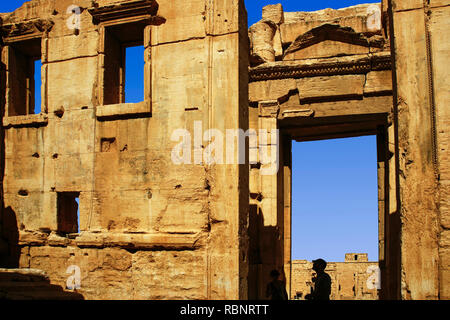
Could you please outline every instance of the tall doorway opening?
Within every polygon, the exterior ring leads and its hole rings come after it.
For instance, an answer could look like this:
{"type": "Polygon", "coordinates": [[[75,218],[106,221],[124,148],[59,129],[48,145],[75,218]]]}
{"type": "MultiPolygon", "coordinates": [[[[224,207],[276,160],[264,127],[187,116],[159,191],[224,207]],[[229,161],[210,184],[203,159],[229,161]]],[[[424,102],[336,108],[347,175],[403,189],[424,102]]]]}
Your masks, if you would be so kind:
{"type": "Polygon", "coordinates": [[[304,299],[306,294],[310,293],[314,284],[315,273],[312,269],[312,260],[322,258],[327,262],[326,272],[331,276],[331,300],[371,300],[378,299],[380,286],[379,255],[379,216],[377,150],[377,135],[355,137],[310,141],[292,142],[292,187],[291,256],[292,261],[291,288],[291,299],[304,299]]]}

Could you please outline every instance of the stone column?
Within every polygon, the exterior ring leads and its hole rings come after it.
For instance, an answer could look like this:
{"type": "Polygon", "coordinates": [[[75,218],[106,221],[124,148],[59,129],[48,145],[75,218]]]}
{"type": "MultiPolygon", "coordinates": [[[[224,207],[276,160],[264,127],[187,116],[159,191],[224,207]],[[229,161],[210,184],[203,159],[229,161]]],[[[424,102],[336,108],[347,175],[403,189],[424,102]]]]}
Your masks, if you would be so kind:
{"type": "MultiPolygon", "coordinates": [[[[439,299],[439,171],[437,142],[436,111],[435,90],[433,70],[437,69],[433,62],[432,55],[435,50],[441,55],[445,55],[441,47],[430,48],[430,17],[442,15],[449,7],[433,8],[440,1],[433,1],[430,7],[426,1],[418,0],[410,1],[390,0],[392,50],[393,50],[395,72],[394,79],[394,101],[398,139],[397,143],[399,179],[401,234],[401,299],[439,299]]],[[[445,69],[445,62],[440,68],[445,69]]],[[[442,41],[443,45],[448,41],[442,41]]],[[[446,93],[448,100],[448,89],[446,93]]]]}

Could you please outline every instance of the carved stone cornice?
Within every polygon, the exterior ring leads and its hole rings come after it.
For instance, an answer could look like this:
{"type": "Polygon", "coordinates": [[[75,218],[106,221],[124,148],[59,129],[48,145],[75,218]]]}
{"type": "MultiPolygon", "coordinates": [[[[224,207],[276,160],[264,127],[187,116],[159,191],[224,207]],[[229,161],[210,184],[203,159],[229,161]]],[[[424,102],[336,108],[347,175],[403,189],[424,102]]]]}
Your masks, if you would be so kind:
{"type": "Polygon", "coordinates": [[[88,11],[92,16],[94,25],[106,22],[114,21],[138,17],[148,20],[149,24],[159,25],[165,22],[164,18],[157,16],[157,12],[159,7],[158,3],[154,0],[139,0],[135,1],[130,1],[114,5],[100,7],[95,2],[93,8],[88,9],[88,11]]]}
{"type": "Polygon", "coordinates": [[[23,38],[28,38],[41,37],[43,33],[50,32],[54,25],[54,22],[51,20],[38,19],[34,20],[31,20],[18,23],[6,24],[0,26],[0,34],[4,42],[21,40],[23,38]]]}
{"type": "Polygon", "coordinates": [[[378,70],[391,70],[391,58],[390,54],[383,53],[376,55],[368,55],[356,57],[352,59],[352,56],[341,59],[321,59],[314,62],[306,61],[283,62],[267,63],[254,68],[251,68],[249,74],[251,82],[282,79],[291,78],[297,78],[321,76],[327,76],[351,74],[365,74],[371,71],[378,70]]]}

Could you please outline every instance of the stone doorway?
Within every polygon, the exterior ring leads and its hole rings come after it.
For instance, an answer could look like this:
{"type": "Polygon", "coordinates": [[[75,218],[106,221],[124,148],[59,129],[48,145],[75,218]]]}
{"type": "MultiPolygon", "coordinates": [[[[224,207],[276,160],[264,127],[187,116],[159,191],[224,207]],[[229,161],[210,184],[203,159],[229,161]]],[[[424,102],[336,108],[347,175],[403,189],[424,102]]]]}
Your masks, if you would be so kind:
{"type": "MultiPolygon", "coordinates": [[[[388,114],[375,114],[366,116],[334,117],[328,117],[320,120],[295,118],[279,121],[280,135],[280,158],[282,165],[279,170],[283,176],[283,190],[284,238],[283,242],[284,268],[287,285],[287,289],[291,299],[295,298],[295,267],[291,258],[292,252],[292,243],[291,239],[292,231],[292,141],[310,141],[339,138],[345,138],[372,135],[376,135],[377,145],[377,173],[378,195],[378,259],[380,271],[380,288],[376,294],[380,299],[385,299],[396,292],[395,281],[399,269],[396,258],[400,255],[400,250],[393,240],[400,230],[391,211],[390,196],[395,198],[395,186],[390,186],[390,172],[392,172],[393,158],[394,154],[389,151],[389,123],[388,114]]],[[[364,296],[373,298],[376,293],[365,290],[364,296]]]]}
{"type": "MultiPolygon", "coordinates": [[[[378,235],[380,279],[380,288],[378,295],[380,299],[394,299],[399,292],[400,266],[400,246],[398,240],[400,226],[398,218],[395,158],[393,137],[394,133],[389,112],[377,112],[362,114],[353,114],[346,106],[350,101],[333,102],[337,110],[341,110],[342,114],[330,116],[295,116],[279,119],[260,117],[258,123],[260,128],[276,127],[279,131],[279,169],[277,174],[272,176],[258,175],[258,168],[251,166],[250,183],[249,254],[249,271],[248,286],[250,299],[265,299],[265,285],[269,282],[268,275],[271,269],[281,269],[284,273],[290,298],[294,298],[292,282],[292,245],[291,241],[292,219],[292,141],[307,141],[375,135],[377,142],[378,222],[378,235]]],[[[364,107],[368,108],[367,102],[371,102],[369,97],[364,107]]],[[[384,109],[389,110],[387,104],[384,109]]]]}
{"type": "Polygon", "coordinates": [[[327,261],[326,272],[332,277],[330,300],[377,300],[380,286],[380,273],[378,265],[379,247],[383,241],[380,237],[378,222],[379,203],[378,199],[377,140],[375,134],[353,137],[300,141],[292,140],[291,148],[292,152],[291,207],[291,235],[292,243],[290,295],[293,300],[304,300],[306,294],[310,293],[314,284],[312,280],[316,273],[312,270],[312,259],[322,258],[327,261]]]}

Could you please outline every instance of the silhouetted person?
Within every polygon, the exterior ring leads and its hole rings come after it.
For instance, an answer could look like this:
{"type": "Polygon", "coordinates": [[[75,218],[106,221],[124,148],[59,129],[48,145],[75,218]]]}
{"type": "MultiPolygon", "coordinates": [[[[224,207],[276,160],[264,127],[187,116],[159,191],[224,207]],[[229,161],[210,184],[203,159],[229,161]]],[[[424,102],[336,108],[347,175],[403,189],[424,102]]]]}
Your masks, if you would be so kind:
{"type": "Polygon", "coordinates": [[[318,260],[313,260],[313,269],[316,273],[316,277],[311,280],[314,282],[314,288],[311,294],[306,295],[305,298],[307,300],[330,300],[329,295],[330,297],[331,291],[331,279],[329,275],[325,273],[325,269],[327,264],[325,260],[321,259],[316,259],[318,260]]]}
{"type": "Polygon", "coordinates": [[[285,284],[283,281],[279,280],[280,273],[276,270],[272,270],[270,273],[270,278],[271,276],[272,281],[267,285],[266,296],[272,300],[288,300],[288,297],[286,289],[285,284]]]}

